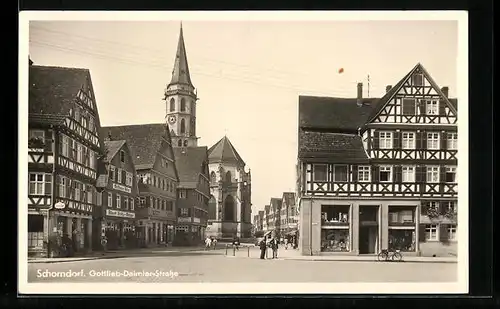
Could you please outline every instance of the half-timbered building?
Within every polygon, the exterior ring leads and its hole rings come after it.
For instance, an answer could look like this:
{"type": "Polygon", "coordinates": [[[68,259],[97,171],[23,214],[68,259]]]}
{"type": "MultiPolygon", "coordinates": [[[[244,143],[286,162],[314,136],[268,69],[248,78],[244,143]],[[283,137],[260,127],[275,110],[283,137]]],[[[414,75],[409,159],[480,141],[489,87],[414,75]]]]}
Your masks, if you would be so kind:
{"type": "Polygon", "coordinates": [[[98,207],[94,217],[94,247],[98,247],[103,244],[100,240],[99,236],[106,238],[106,244],[108,249],[126,248],[132,248],[137,246],[135,227],[137,196],[138,198],[138,184],[136,172],[132,157],[128,146],[125,140],[111,140],[111,137],[107,137],[104,141],[106,156],[102,161],[104,167],[97,180],[97,198],[96,202],[98,207]]]}
{"type": "Polygon", "coordinates": [[[383,249],[399,249],[407,254],[438,255],[456,254],[457,168],[457,100],[448,98],[448,87],[440,88],[421,64],[418,64],[393,87],[387,86],[385,95],[381,98],[363,98],[362,84],[358,84],[358,95],[354,98],[339,98],[299,96],[299,149],[298,153],[300,225],[301,229],[300,248],[305,255],[333,252],[343,252],[355,254],[376,253],[383,249]]]}
{"type": "Polygon", "coordinates": [[[104,153],[102,141],[99,136],[100,123],[89,70],[85,69],[39,66],[30,64],[29,69],[29,110],[28,177],[28,253],[48,254],[51,249],[47,247],[50,238],[55,240],[50,243],[54,253],[64,234],[72,239],[75,250],[90,250],[92,246],[92,216],[96,199],[97,159],[104,153]]]}
{"type": "Polygon", "coordinates": [[[179,181],[169,128],[167,124],[142,124],[122,126],[103,127],[102,132],[103,136],[107,135],[114,140],[126,140],[137,174],[139,194],[139,202],[136,209],[135,231],[139,240],[139,246],[154,246],[167,243],[172,243],[174,238],[176,222],[176,201],[178,181],[179,181]]]}

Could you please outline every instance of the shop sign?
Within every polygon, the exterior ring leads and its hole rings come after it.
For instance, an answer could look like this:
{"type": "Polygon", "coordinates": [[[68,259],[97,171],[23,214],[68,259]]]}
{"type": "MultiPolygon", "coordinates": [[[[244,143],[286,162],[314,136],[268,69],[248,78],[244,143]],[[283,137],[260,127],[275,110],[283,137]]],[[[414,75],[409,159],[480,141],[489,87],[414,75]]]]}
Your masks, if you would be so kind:
{"type": "Polygon", "coordinates": [[[68,204],[68,208],[81,211],[88,212],[92,212],[93,208],[93,206],[89,204],[79,203],[71,201],[68,204]]]}
{"type": "Polygon", "coordinates": [[[157,209],[153,209],[149,208],[149,216],[152,217],[166,217],[166,211],[159,210],[157,209]]]}
{"type": "Polygon", "coordinates": [[[193,222],[196,223],[200,223],[201,219],[200,221],[200,218],[195,217],[194,219],[193,217],[193,222]]]}
{"type": "Polygon", "coordinates": [[[114,182],[112,186],[113,188],[113,189],[128,193],[131,193],[131,188],[115,183],[114,182]]]}
{"type": "Polygon", "coordinates": [[[62,202],[58,202],[54,204],[54,208],[57,209],[63,209],[67,206],[62,202]]]}
{"type": "Polygon", "coordinates": [[[191,217],[179,217],[178,220],[179,223],[190,223],[191,221],[191,217]]]}
{"type": "Polygon", "coordinates": [[[113,216],[127,218],[135,218],[135,213],[122,211],[111,209],[107,209],[106,211],[106,215],[109,216],[113,216]]]}

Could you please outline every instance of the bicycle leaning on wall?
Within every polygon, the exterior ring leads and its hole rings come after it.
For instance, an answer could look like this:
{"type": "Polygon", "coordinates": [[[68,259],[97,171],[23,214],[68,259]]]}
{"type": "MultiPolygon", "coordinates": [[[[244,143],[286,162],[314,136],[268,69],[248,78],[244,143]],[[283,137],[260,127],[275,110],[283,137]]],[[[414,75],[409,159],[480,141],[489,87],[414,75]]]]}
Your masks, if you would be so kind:
{"type": "Polygon", "coordinates": [[[398,262],[402,261],[402,255],[400,251],[401,250],[389,251],[388,249],[384,249],[378,254],[377,259],[379,261],[394,261],[398,262]]]}

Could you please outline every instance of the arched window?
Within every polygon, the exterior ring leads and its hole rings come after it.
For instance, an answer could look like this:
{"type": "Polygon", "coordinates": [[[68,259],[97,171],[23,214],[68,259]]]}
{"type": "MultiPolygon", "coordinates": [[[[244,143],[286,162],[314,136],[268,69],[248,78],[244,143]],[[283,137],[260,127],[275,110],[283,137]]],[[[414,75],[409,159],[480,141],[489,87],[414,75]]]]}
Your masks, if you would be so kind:
{"type": "Polygon", "coordinates": [[[187,147],[188,145],[188,140],[184,140],[184,146],[187,147]]]}
{"type": "Polygon", "coordinates": [[[179,140],[178,142],[178,146],[181,147],[182,145],[182,140],[179,140]]]}
{"type": "Polygon", "coordinates": [[[231,183],[232,181],[232,176],[230,171],[227,171],[226,175],[225,176],[225,180],[227,183],[231,183]]]}
{"type": "Polygon", "coordinates": [[[214,196],[211,196],[211,197],[208,203],[208,219],[215,220],[216,218],[217,209],[217,204],[216,200],[214,196]]]}
{"type": "Polygon", "coordinates": [[[216,182],[216,174],[213,170],[210,175],[210,180],[212,183],[216,182]]]}
{"type": "Polygon", "coordinates": [[[235,212],[234,207],[235,209],[234,198],[230,195],[228,195],[225,200],[224,205],[224,221],[235,221],[235,212]]]}
{"type": "Polygon", "coordinates": [[[170,103],[170,109],[171,113],[173,111],[175,111],[175,102],[174,98],[171,98],[170,103]]]}
{"type": "Polygon", "coordinates": [[[186,129],[185,124],[185,119],[181,119],[180,128],[180,133],[183,134],[184,134],[186,129]]]}
{"type": "Polygon", "coordinates": [[[181,112],[185,112],[186,110],[186,105],[185,100],[183,97],[181,100],[181,104],[180,108],[181,112]]]}

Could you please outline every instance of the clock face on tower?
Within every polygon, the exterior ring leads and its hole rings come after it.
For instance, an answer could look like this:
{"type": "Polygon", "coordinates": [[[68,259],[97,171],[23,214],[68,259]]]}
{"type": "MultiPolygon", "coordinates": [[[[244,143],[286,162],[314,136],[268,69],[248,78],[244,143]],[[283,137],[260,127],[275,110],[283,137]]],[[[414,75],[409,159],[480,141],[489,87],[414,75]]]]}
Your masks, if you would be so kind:
{"type": "Polygon", "coordinates": [[[170,124],[174,124],[176,122],[176,118],[175,115],[172,115],[168,116],[168,121],[170,124]]]}

